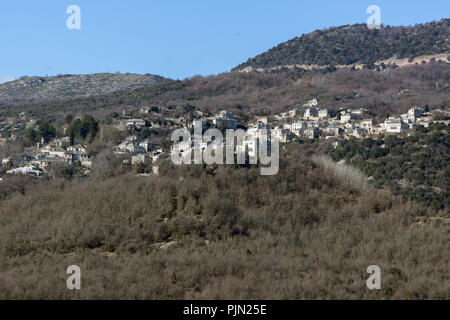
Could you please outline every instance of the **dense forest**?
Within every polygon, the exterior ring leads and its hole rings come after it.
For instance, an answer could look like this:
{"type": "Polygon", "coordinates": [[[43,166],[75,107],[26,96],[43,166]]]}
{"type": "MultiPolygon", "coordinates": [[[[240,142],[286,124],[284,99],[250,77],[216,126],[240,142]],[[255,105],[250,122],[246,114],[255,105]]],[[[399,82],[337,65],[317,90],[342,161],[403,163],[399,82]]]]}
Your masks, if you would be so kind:
{"type": "Polygon", "coordinates": [[[425,55],[433,55],[443,53],[450,53],[450,44],[448,40],[450,36],[450,19],[443,19],[439,21],[408,27],[403,26],[399,27],[384,26],[380,29],[368,29],[366,24],[350,25],[320,30],[294,38],[273,48],[262,54],[257,56],[238,66],[234,70],[241,70],[246,67],[263,68],[300,64],[310,65],[329,66],[358,64],[364,64],[370,67],[377,61],[388,59],[392,57],[403,58],[412,58],[425,55]]]}

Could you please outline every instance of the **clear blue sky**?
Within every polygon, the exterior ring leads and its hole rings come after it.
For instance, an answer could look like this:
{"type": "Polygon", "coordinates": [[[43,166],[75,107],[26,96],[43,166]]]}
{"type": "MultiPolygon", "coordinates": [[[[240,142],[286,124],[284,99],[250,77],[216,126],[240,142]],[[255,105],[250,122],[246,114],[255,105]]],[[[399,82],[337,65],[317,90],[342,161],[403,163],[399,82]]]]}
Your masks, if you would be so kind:
{"type": "Polygon", "coordinates": [[[282,42],[313,30],[346,24],[366,22],[368,17],[366,10],[369,5],[376,4],[381,8],[382,23],[389,25],[411,25],[449,17],[450,7],[449,0],[305,0],[226,0],[130,0],[126,1],[112,0],[16,0],[12,1],[0,0],[0,81],[27,75],[53,75],[65,73],[78,74],[105,72],[153,73],[172,78],[183,79],[197,74],[206,75],[221,73],[282,42]],[[81,8],[81,30],[67,30],[66,21],[69,16],[66,12],[67,7],[74,4],[81,8]]]}

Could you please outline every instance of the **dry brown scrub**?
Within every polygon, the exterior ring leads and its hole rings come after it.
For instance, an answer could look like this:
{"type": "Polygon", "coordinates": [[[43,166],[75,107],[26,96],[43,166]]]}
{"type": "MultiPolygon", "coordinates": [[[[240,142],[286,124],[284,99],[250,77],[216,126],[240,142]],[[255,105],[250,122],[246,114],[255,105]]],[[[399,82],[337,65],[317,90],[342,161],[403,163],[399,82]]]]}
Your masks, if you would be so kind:
{"type": "Polygon", "coordinates": [[[414,65],[402,68],[379,71],[369,70],[361,70],[357,71],[345,70],[325,74],[317,73],[300,74],[292,73],[268,74],[252,72],[247,74],[229,73],[207,77],[196,77],[184,81],[184,86],[182,90],[170,91],[150,100],[154,103],[160,103],[164,105],[186,105],[186,101],[200,109],[214,112],[223,109],[234,108],[235,113],[253,113],[257,110],[263,110],[275,112],[285,111],[312,98],[318,98],[322,105],[331,108],[365,107],[382,118],[389,114],[399,114],[405,111],[413,105],[439,107],[446,107],[450,101],[448,93],[450,82],[450,63],[431,63],[423,65],[414,65]],[[410,93],[406,95],[399,95],[400,90],[408,89],[410,93]]]}
{"type": "Polygon", "coordinates": [[[209,167],[194,166],[173,168],[169,163],[162,169],[160,177],[140,178],[130,175],[37,188],[22,195],[16,194],[0,202],[0,299],[78,299],[82,298],[119,299],[379,299],[445,299],[449,299],[448,246],[448,227],[439,223],[416,226],[417,216],[427,214],[426,210],[411,202],[404,203],[385,191],[363,191],[341,183],[321,167],[317,166],[305,156],[301,146],[290,146],[283,155],[279,175],[262,177],[258,168],[209,167]],[[382,290],[370,291],[365,287],[366,267],[372,264],[380,265],[382,272],[382,290]],[[80,265],[82,272],[82,290],[75,292],[66,289],[66,268],[72,264],[80,265]],[[158,249],[154,244],[178,241],[167,250],[158,249]]]}

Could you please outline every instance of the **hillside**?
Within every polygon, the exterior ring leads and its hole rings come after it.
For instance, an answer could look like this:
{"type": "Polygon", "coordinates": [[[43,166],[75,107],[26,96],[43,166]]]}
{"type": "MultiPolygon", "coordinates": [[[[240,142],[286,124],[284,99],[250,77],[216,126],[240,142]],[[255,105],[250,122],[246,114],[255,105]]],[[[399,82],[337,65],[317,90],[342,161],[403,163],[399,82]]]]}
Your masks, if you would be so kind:
{"type": "Polygon", "coordinates": [[[24,77],[18,80],[0,84],[0,101],[7,102],[25,102],[55,100],[92,96],[117,92],[125,92],[138,88],[157,84],[168,80],[157,75],[121,74],[113,74],[103,73],[101,74],[77,75],[61,75],[53,77],[24,77]]]}
{"type": "Polygon", "coordinates": [[[444,299],[448,298],[448,226],[425,220],[430,211],[415,203],[402,201],[384,190],[361,190],[347,179],[337,179],[333,173],[312,162],[307,155],[311,150],[306,146],[292,145],[282,153],[280,173],[274,176],[261,176],[257,167],[209,166],[173,166],[169,161],[161,170],[160,175],[142,178],[129,174],[102,179],[98,177],[82,181],[36,182],[21,188],[0,203],[0,298],[7,299],[273,299],[444,299]],[[364,279],[367,266],[374,261],[383,269],[383,290],[367,290],[364,279]],[[66,266],[77,264],[83,269],[83,289],[75,292],[66,289],[66,266]]]}
{"type": "Polygon", "coordinates": [[[405,111],[413,105],[446,108],[450,103],[450,64],[436,62],[423,65],[414,65],[403,68],[387,69],[382,71],[370,70],[340,70],[331,73],[313,72],[291,72],[271,74],[263,73],[226,73],[215,76],[190,78],[183,81],[171,81],[148,87],[140,88],[130,92],[56,101],[35,103],[12,107],[0,108],[0,117],[11,115],[24,111],[31,116],[63,119],[65,113],[87,112],[101,119],[113,111],[121,112],[124,108],[133,106],[137,108],[148,106],[168,107],[174,117],[182,115],[195,107],[201,111],[216,112],[225,108],[234,112],[243,118],[258,114],[271,114],[292,109],[295,105],[315,98],[319,99],[321,105],[337,109],[343,107],[365,107],[378,116],[382,117],[388,114],[398,114],[405,111]]]}
{"type": "Polygon", "coordinates": [[[448,208],[450,204],[450,193],[449,189],[450,183],[450,159],[449,146],[450,136],[447,127],[443,124],[431,126],[427,128],[417,127],[409,137],[402,138],[395,136],[389,136],[384,139],[375,139],[369,138],[362,140],[352,139],[341,141],[336,147],[330,146],[328,152],[335,161],[344,161],[361,169],[370,179],[374,185],[380,188],[387,188],[397,195],[403,195],[408,199],[421,202],[437,210],[448,208]]]}
{"type": "Polygon", "coordinates": [[[450,52],[450,19],[443,19],[439,21],[408,27],[403,26],[395,27],[386,26],[378,30],[369,30],[365,24],[349,25],[314,31],[283,43],[259,55],[236,67],[232,71],[247,71],[257,69],[272,69],[297,66],[305,69],[318,68],[322,66],[353,66],[370,65],[393,58],[400,59],[409,59],[413,63],[417,63],[411,59],[420,57],[426,60],[429,56],[442,55],[437,58],[444,59],[450,52]]]}

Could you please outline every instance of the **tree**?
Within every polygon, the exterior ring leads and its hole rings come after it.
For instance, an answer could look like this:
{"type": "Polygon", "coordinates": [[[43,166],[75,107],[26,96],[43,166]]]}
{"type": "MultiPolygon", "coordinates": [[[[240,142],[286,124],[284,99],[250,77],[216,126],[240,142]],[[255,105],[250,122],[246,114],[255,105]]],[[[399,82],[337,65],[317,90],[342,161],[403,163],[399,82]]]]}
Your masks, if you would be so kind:
{"type": "Polygon", "coordinates": [[[75,135],[74,130],[70,130],[70,129],[69,127],[69,131],[68,131],[70,139],[70,144],[72,147],[75,143],[75,135]]]}
{"type": "Polygon", "coordinates": [[[56,129],[47,122],[49,121],[43,121],[45,122],[41,122],[38,128],[37,135],[39,139],[44,138],[45,141],[47,141],[55,137],[56,135],[56,129]]]}
{"type": "Polygon", "coordinates": [[[65,118],[65,123],[67,124],[71,124],[73,120],[73,115],[71,114],[67,114],[65,118]]]}
{"type": "Polygon", "coordinates": [[[86,115],[83,120],[83,133],[85,134],[84,138],[85,138],[89,136],[89,141],[91,144],[94,140],[99,130],[98,122],[91,116],[87,115],[86,115]]]}
{"type": "Polygon", "coordinates": [[[29,128],[26,133],[26,137],[31,143],[35,143],[37,140],[37,135],[36,131],[32,128],[29,128]]]}
{"type": "Polygon", "coordinates": [[[74,120],[68,130],[68,133],[71,138],[71,144],[75,138],[79,138],[84,140],[88,138],[89,142],[92,143],[98,133],[99,129],[98,121],[95,120],[92,116],[86,115],[82,120],[78,119],[74,120]]]}

